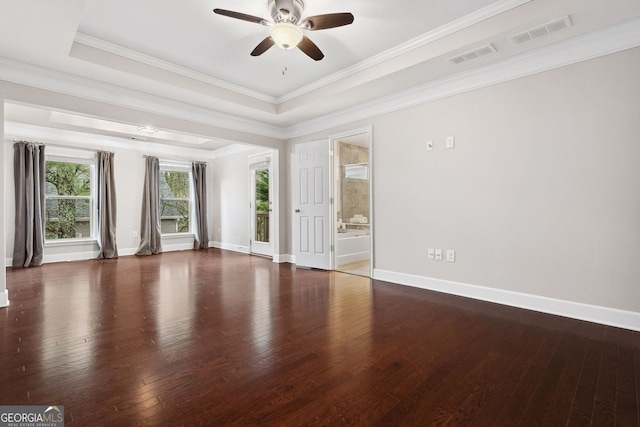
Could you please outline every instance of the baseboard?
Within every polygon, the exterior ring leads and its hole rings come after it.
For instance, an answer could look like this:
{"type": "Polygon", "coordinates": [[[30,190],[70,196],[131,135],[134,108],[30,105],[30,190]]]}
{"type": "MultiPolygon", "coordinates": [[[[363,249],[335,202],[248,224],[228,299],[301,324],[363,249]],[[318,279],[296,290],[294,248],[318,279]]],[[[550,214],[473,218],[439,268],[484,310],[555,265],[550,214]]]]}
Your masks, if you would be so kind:
{"type": "Polygon", "coordinates": [[[194,245],[193,241],[188,243],[183,243],[179,244],[167,245],[163,244],[162,247],[162,252],[170,252],[177,251],[192,250],[194,249],[194,245]]]}
{"type": "Polygon", "coordinates": [[[276,255],[274,253],[273,260],[274,262],[279,263],[288,263],[295,264],[295,257],[292,255],[288,254],[284,254],[276,255]]]}
{"type": "Polygon", "coordinates": [[[62,262],[79,261],[94,259],[99,255],[99,251],[85,251],[87,252],[67,253],[48,255],[45,254],[43,257],[43,264],[52,263],[62,262]]]}
{"type": "Polygon", "coordinates": [[[123,248],[118,248],[118,255],[121,256],[128,256],[135,255],[135,252],[136,254],[138,248],[136,247],[134,248],[127,248],[121,249],[123,248]]]}
{"type": "Polygon", "coordinates": [[[238,245],[219,242],[209,242],[209,247],[219,248],[220,249],[233,251],[248,254],[250,253],[250,248],[247,246],[238,245]]]}
{"type": "Polygon", "coordinates": [[[1,292],[0,293],[0,308],[9,306],[10,301],[9,301],[8,297],[9,295],[7,290],[6,289],[1,292]]]}
{"type": "MultiPolygon", "coordinates": [[[[67,253],[44,255],[43,260],[43,264],[62,262],[83,261],[97,258],[99,251],[84,251],[86,252],[67,253]]],[[[183,244],[163,245],[162,252],[168,252],[188,250],[193,250],[193,243],[181,243],[183,244]]],[[[137,248],[123,248],[125,249],[118,248],[118,256],[126,256],[135,255],[137,251],[137,248]]],[[[12,267],[12,258],[6,258],[6,267],[12,267]]]]}
{"type": "Polygon", "coordinates": [[[640,332],[640,313],[587,304],[492,288],[451,281],[383,270],[374,269],[374,279],[404,285],[466,297],[556,315],[632,330],[640,332]]]}
{"type": "Polygon", "coordinates": [[[364,252],[361,252],[344,255],[336,256],[336,265],[340,265],[358,262],[370,259],[370,254],[369,250],[364,252]]]}

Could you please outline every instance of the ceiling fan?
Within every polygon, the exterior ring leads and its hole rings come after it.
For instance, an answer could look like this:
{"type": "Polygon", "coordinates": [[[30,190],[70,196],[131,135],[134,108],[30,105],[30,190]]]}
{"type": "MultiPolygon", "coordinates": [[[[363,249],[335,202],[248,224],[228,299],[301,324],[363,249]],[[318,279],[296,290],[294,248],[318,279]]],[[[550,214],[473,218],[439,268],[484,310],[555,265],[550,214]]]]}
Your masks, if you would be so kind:
{"type": "Polygon", "coordinates": [[[325,14],[302,18],[302,13],[304,9],[304,4],[302,0],[268,0],[268,6],[273,22],[256,16],[217,8],[212,11],[217,14],[270,27],[269,36],[259,43],[251,53],[252,56],[260,56],[275,44],[282,49],[287,50],[297,47],[308,56],[317,61],[321,60],[324,55],[314,42],[304,35],[303,30],[316,31],[348,25],[354,22],[354,16],[350,13],[337,13],[325,14]]]}

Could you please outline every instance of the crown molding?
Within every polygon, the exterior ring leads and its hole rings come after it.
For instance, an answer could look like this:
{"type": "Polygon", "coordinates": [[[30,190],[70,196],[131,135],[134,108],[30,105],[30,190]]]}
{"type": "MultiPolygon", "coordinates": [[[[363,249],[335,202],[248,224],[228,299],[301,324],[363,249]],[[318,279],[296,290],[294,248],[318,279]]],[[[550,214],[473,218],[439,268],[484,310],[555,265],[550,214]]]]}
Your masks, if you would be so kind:
{"type": "Polygon", "coordinates": [[[231,83],[191,69],[130,49],[78,32],[75,37],[74,42],[113,54],[160,69],[227,90],[263,101],[271,103],[276,103],[275,97],[231,83]]]}
{"type": "Polygon", "coordinates": [[[259,148],[266,148],[262,147],[240,144],[235,144],[229,145],[212,151],[212,155],[210,157],[211,160],[238,154],[244,152],[250,151],[259,148]]]}
{"type": "Polygon", "coordinates": [[[134,151],[147,154],[163,155],[178,159],[188,158],[192,160],[209,160],[233,154],[234,147],[238,146],[245,150],[244,145],[232,141],[218,140],[232,145],[213,150],[174,146],[138,140],[132,141],[126,138],[95,134],[63,129],[52,128],[35,125],[10,122],[6,122],[4,132],[5,141],[24,139],[45,143],[57,144],[72,147],[99,149],[121,149],[134,151]]]}
{"type": "Polygon", "coordinates": [[[73,42],[81,44],[186,77],[263,101],[278,105],[289,101],[303,95],[380,64],[449,35],[527,3],[532,0],[502,0],[481,9],[419,36],[352,66],[279,97],[275,97],[231,83],[155,57],[78,32],[73,42]]]}
{"type": "Polygon", "coordinates": [[[640,18],[634,18],[623,23],[592,32],[544,47],[479,68],[464,72],[341,110],[287,127],[285,134],[288,139],[294,138],[322,131],[432,101],[554,69],[640,46],[640,18]]]}
{"type": "Polygon", "coordinates": [[[276,104],[282,104],[303,95],[375,66],[381,64],[415,49],[428,44],[483,21],[520,6],[532,0],[502,0],[490,5],[419,36],[345,69],[279,97],[275,99],[276,104]]]}
{"type": "Polygon", "coordinates": [[[0,80],[37,88],[121,107],[129,108],[150,113],[163,115],[213,126],[278,139],[284,139],[284,134],[281,127],[254,120],[245,119],[229,114],[222,113],[218,111],[132,90],[82,77],[11,60],[4,58],[0,58],[0,80]]]}
{"type": "Polygon", "coordinates": [[[278,126],[254,120],[250,120],[213,110],[138,92],[108,84],[6,59],[0,57],[0,80],[29,86],[113,105],[166,116],[241,132],[283,140],[290,139],[322,131],[435,100],[557,68],[609,54],[640,46],[640,17],[625,22],[547,46],[495,63],[448,77],[325,115],[287,127],[278,126]]]}

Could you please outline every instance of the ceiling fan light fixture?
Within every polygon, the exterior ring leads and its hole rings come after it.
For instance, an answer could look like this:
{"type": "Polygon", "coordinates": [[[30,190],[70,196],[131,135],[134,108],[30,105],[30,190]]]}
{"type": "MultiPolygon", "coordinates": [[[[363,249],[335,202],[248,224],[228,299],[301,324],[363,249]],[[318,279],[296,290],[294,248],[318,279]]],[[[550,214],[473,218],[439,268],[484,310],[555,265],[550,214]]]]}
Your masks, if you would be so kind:
{"type": "Polygon", "coordinates": [[[160,130],[158,129],[148,125],[144,125],[146,126],[141,126],[137,127],[137,131],[140,132],[148,134],[153,134],[158,132],[160,130]]]}
{"type": "Polygon", "coordinates": [[[295,47],[303,40],[303,31],[297,26],[288,22],[279,22],[270,27],[270,35],[276,45],[281,48],[287,50],[295,47]]]}

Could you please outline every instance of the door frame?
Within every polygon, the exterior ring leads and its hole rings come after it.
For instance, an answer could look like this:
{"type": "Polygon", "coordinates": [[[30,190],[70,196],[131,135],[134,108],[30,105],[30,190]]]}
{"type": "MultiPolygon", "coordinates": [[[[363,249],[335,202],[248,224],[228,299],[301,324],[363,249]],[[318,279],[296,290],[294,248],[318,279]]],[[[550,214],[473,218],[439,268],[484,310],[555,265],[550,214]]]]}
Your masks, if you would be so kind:
{"type": "MultiPolygon", "coordinates": [[[[270,164],[269,169],[269,194],[271,203],[270,208],[271,210],[269,218],[269,234],[270,236],[269,243],[271,250],[271,255],[274,262],[280,262],[279,249],[280,247],[279,242],[280,238],[279,231],[279,207],[280,203],[279,192],[279,149],[271,149],[265,151],[249,155],[248,158],[247,169],[249,185],[249,208],[250,212],[249,217],[249,253],[252,253],[253,231],[254,226],[253,223],[254,219],[252,213],[254,208],[252,206],[254,202],[252,199],[254,182],[253,178],[254,172],[251,168],[252,164],[258,163],[269,159],[270,164]]],[[[257,253],[259,256],[264,254],[257,253]]]]}
{"type": "MultiPolygon", "coordinates": [[[[370,266],[369,277],[373,278],[375,262],[374,245],[375,226],[374,199],[373,182],[374,184],[374,170],[373,166],[374,162],[373,149],[373,126],[368,126],[330,135],[329,137],[331,154],[330,152],[331,170],[330,177],[331,183],[330,188],[332,201],[336,200],[335,178],[334,174],[336,169],[334,151],[338,140],[363,134],[368,134],[369,162],[369,202],[370,206],[369,219],[369,229],[370,241],[369,245],[370,255],[370,266]]],[[[330,225],[331,235],[331,248],[336,248],[337,223],[335,203],[331,203],[331,221],[330,225]]],[[[337,266],[336,257],[336,250],[331,250],[331,269],[335,270],[337,266]]]]}

